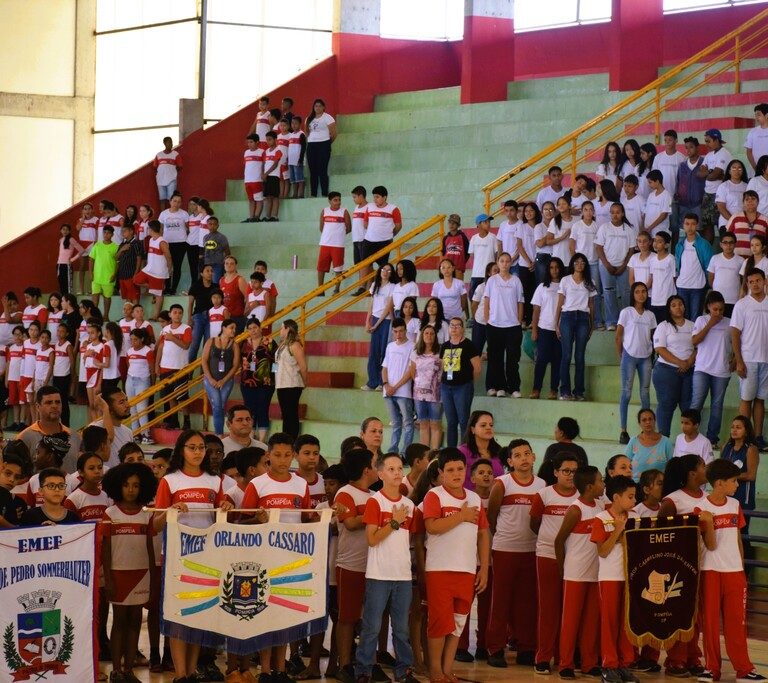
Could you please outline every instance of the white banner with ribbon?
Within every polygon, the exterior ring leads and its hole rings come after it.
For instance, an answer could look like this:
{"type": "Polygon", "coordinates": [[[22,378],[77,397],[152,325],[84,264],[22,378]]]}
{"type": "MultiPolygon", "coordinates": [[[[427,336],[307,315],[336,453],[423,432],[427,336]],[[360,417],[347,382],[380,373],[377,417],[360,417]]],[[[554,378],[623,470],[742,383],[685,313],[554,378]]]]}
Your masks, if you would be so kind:
{"type": "Polygon", "coordinates": [[[96,525],[92,523],[0,530],[0,637],[2,641],[2,655],[0,659],[0,680],[16,682],[78,683],[95,680],[96,670],[94,640],[95,618],[94,605],[98,582],[96,561],[97,545],[96,525]]]}
{"type": "Polygon", "coordinates": [[[218,512],[215,524],[204,530],[179,524],[177,510],[170,509],[167,514],[163,592],[163,632],[167,635],[206,646],[224,646],[230,652],[242,655],[253,653],[265,647],[291,642],[325,630],[327,626],[328,546],[331,510],[323,511],[320,521],[301,524],[279,522],[279,510],[271,510],[268,523],[254,525],[233,524],[226,521],[226,515],[218,512]]]}

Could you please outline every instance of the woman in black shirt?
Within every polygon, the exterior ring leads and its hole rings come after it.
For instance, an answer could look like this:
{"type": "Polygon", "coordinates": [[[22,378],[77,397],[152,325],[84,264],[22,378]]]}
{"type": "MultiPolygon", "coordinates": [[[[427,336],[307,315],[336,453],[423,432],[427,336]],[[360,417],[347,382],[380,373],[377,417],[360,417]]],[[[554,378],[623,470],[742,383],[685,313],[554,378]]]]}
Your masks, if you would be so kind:
{"type": "Polygon", "coordinates": [[[213,282],[213,266],[207,265],[202,268],[200,279],[192,284],[188,292],[189,297],[188,308],[188,323],[192,328],[192,341],[190,345],[188,359],[190,363],[196,359],[201,342],[208,341],[209,335],[208,312],[212,305],[211,300],[211,295],[213,291],[218,289],[218,285],[213,282]]]}

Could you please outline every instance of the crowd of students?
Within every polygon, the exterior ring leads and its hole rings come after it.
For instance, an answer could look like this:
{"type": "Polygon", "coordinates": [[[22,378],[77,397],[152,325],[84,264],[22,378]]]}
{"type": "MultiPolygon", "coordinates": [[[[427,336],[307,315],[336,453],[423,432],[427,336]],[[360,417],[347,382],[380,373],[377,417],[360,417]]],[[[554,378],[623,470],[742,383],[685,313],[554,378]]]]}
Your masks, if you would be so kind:
{"type": "Polygon", "coordinates": [[[646,646],[640,652],[628,643],[623,615],[624,565],[621,538],[629,518],[698,513],[702,536],[700,621],[703,638],[703,666],[698,627],[692,641],[671,646],[662,665],[667,675],[716,682],[721,676],[720,619],[723,615],[726,647],[739,683],[766,680],[752,666],[746,640],[742,533],[746,532],[743,468],[737,463],[742,445],[753,446],[749,421],[746,434],[733,430],[728,452],[706,464],[702,456],[685,451],[668,460],[664,468],[633,472],[631,458],[620,454],[609,459],[604,476],[570,438],[579,428],[571,418],[561,418],[556,431],[558,442],[549,447],[535,475],[536,456],[528,440],[516,438],[504,449],[495,441],[492,414],[477,413],[460,449],[411,444],[404,455],[381,451],[384,427],[377,417],[365,419],[358,434],[339,444],[339,464],[328,466],[317,437],[273,433],[266,444],[251,446],[253,424],[246,406],[234,406],[227,417],[237,442],[186,429],[173,445],[146,458],[139,444],[120,441],[116,420],[125,397],[118,389],[101,398],[104,422],[84,428],[81,439],[60,424],[61,395],[48,385],[36,394],[42,420],[4,447],[0,478],[0,522],[4,527],[101,521],[104,580],[97,626],[100,660],[112,662],[111,682],[137,682],[136,667],[173,671],[177,682],[214,680],[284,683],[321,677],[320,658],[328,657],[324,676],[348,683],[392,680],[414,683],[423,674],[433,683],[457,681],[453,662],[486,661],[490,667],[508,668],[507,645],[513,642],[514,664],[547,675],[555,663],[561,680],[575,680],[576,672],[609,683],[638,682],[637,672],[661,672],[660,653],[646,646]],[[302,509],[295,521],[317,521],[308,511],[332,507],[332,539],[329,551],[328,633],[313,635],[308,642],[287,642],[244,656],[204,649],[167,635],[161,648],[159,605],[163,563],[161,535],[167,507],[178,509],[180,523],[206,528],[214,517],[189,513],[190,508],[223,509],[237,523],[266,523],[269,508],[302,509]],[[143,609],[147,609],[148,659],[138,650],[143,609]],[[469,614],[477,599],[476,648],[469,652],[469,614]],[[110,604],[113,627],[106,634],[110,604]],[[386,646],[391,631],[394,658],[386,646]],[[322,650],[327,635],[331,650],[322,650]]]}

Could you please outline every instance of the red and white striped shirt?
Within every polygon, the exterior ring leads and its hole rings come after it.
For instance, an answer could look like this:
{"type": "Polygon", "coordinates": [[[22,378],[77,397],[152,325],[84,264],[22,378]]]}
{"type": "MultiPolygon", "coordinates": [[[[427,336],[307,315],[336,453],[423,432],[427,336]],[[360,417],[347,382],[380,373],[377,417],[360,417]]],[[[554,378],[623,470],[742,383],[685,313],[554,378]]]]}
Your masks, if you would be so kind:
{"type": "Polygon", "coordinates": [[[596,582],[598,578],[598,555],[596,546],[591,540],[592,527],[595,519],[599,513],[605,511],[602,504],[599,500],[589,504],[577,498],[569,509],[578,508],[581,517],[566,540],[565,545],[564,580],[580,582],[596,582]]]}
{"type": "Polygon", "coordinates": [[[51,358],[55,352],[53,347],[49,346],[45,349],[41,348],[37,350],[35,358],[35,380],[39,380],[43,381],[47,379],[51,364],[51,358]]]}
{"type": "Polygon", "coordinates": [[[69,353],[72,345],[67,339],[64,342],[55,344],[54,349],[55,356],[53,376],[58,377],[64,377],[71,374],[71,362],[69,353]]]}
{"type": "Polygon", "coordinates": [[[319,244],[321,246],[344,247],[346,232],[345,218],[349,215],[345,208],[334,210],[327,207],[323,209],[323,227],[319,244]]]}
{"type": "Polygon", "coordinates": [[[128,376],[139,378],[150,378],[155,364],[155,355],[153,349],[146,345],[139,349],[129,348],[127,357],[128,359],[128,376]]]}
{"type": "Polygon", "coordinates": [[[153,513],[140,510],[133,512],[128,512],[122,509],[119,504],[114,504],[106,509],[103,516],[104,526],[104,535],[111,538],[111,568],[117,570],[136,570],[149,569],[149,557],[147,539],[155,536],[152,520],[153,513]]]}
{"type": "Polygon", "coordinates": [[[7,348],[7,355],[8,359],[7,376],[8,381],[14,381],[18,382],[20,380],[22,367],[23,363],[24,349],[23,345],[19,344],[13,344],[7,348]]]}
{"type": "Polygon", "coordinates": [[[86,248],[91,244],[92,244],[96,241],[97,229],[99,222],[99,217],[93,216],[87,219],[81,219],[81,228],[80,226],[78,241],[86,248]]]}
{"type": "MultiPolygon", "coordinates": [[[[287,480],[281,481],[275,478],[268,472],[250,481],[246,487],[242,508],[251,509],[255,508],[292,510],[310,509],[312,506],[307,482],[296,474],[291,472],[287,480]]],[[[301,513],[287,513],[280,516],[280,521],[286,523],[301,523],[301,513]]]]}
{"type": "MultiPolygon", "coordinates": [[[[598,581],[625,581],[624,564],[624,551],[622,542],[618,540],[607,557],[603,557],[598,554],[598,581]]],[[[597,545],[604,542],[613,532],[615,519],[610,510],[605,510],[596,515],[593,524],[590,539],[597,545]]],[[[628,514],[628,518],[640,518],[632,509],[628,514]]]]}
{"type": "Polygon", "coordinates": [[[39,341],[33,343],[30,339],[26,339],[23,344],[23,362],[21,372],[22,377],[32,378],[35,376],[36,358],[37,352],[40,348],[41,345],[39,341]]]}
{"type": "Polygon", "coordinates": [[[747,524],[739,500],[729,496],[723,504],[715,504],[707,495],[693,511],[697,514],[702,511],[709,511],[713,516],[716,544],[715,550],[709,550],[702,543],[701,558],[701,570],[728,573],[745,571],[739,547],[739,538],[740,530],[747,524]]]}
{"type": "Polygon", "coordinates": [[[24,308],[22,315],[22,324],[26,330],[31,322],[36,321],[40,322],[41,326],[41,330],[45,329],[48,317],[48,310],[44,305],[40,304],[37,306],[28,306],[24,308]]]}
{"type": "Polygon", "coordinates": [[[378,207],[375,203],[369,203],[365,209],[365,216],[368,222],[365,240],[372,242],[376,242],[385,241],[393,239],[395,224],[401,224],[402,220],[399,208],[393,204],[387,204],[382,207],[378,207]]]}
{"type": "Polygon", "coordinates": [[[244,152],[244,182],[262,182],[265,155],[262,147],[255,150],[246,149],[244,152]]]}
{"type": "Polygon", "coordinates": [[[673,514],[680,515],[691,514],[697,506],[700,506],[705,494],[700,489],[697,495],[693,495],[682,489],[678,489],[665,496],[662,502],[669,501],[673,504],[674,510],[673,514]]]}
{"type": "Polygon", "coordinates": [[[339,541],[337,555],[337,566],[346,570],[364,573],[366,569],[368,546],[364,527],[351,531],[343,524],[344,520],[364,515],[367,502],[371,495],[369,490],[360,488],[352,484],[347,484],[338,490],[334,500],[337,505],[343,505],[346,511],[338,515],[339,541]]]}
{"type": "Polygon", "coordinates": [[[555,559],[554,541],[562,525],[563,519],[569,507],[575,502],[579,495],[575,488],[571,494],[560,494],[555,484],[539,490],[533,497],[530,513],[531,518],[540,518],[541,522],[536,543],[536,556],[555,559]]]}
{"type": "Polygon", "coordinates": [[[323,476],[317,472],[314,482],[307,482],[308,486],[311,506],[314,510],[321,502],[327,501],[327,496],[325,492],[325,488],[323,476]]]}
{"type": "Polygon", "coordinates": [[[217,307],[211,307],[208,312],[209,322],[209,331],[210,337],[218,337],[222,328],[222,324],[225,318],[226,307],[222,305],[217,307]]]}
{"type": "Polygon", "coordinates": [[[66,508],[71,510],[77,514],[81,521],[99,521],[103,518],[104,512],[114,503],[104,491],[100,490],[98,494],[91,494],[86,492],[81,488],[77,488],[71,493],[67,497],[63,504],[66,508]]]}
{"type": "Polygon", "coordinates": [[[503,496],[496,524],[496,528],[492,545],[493,550],[509,552],[535,552],[536,546],[536,535],[530,530],[530,511],[533,499],[536,493],[547,486],[543,479],[535,476],[526,484],[519,482],[512,472],[497,478],[494,483],[494,487],[503,486],[503,496]]]}
{"type": "MultiPolygon", "coordinates": [[[[180,470],[176,470],[167,474],[160,480],[155,501],[155,508],[166,509],[177,503],[184,503],[191,509],[199,509],[212,510],[220,505],[223,499],[222,482],[221,477],[203,472],[195,476],[187,474],[180,470]]],[[[215,519],[212,511],[211,514],[191,513],[184,513],[179,515],[179,522],[183,524],[197,528],[207,528],[215,519]]]]}

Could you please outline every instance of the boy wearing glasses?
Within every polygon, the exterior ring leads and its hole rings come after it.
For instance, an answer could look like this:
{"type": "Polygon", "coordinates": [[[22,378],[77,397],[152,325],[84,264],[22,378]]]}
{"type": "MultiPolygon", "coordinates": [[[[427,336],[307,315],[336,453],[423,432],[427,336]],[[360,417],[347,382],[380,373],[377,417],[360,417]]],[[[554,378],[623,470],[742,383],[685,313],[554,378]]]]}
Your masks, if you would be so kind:
{"type": "Polygon", "coordinates": [[[42,504],[26,511],[21,517],[20,526],[24,527],[41,526],[50,526],[60,524],[71,524],[79,522],[77,514],[63,506],[63,502],[66,496],[66,484],[64,472],[56,468],[46,468],[39,473],[40,490],[42,495],[42,504]]]}
{"type": "Polygon", "coordinates": [[[713,256],[707,268],[707,275],[710,288],[721,293],[725,301],[725,317],[730,318],[732,314],[734,305],[739,300],[740,286],[740,270],[745,259],[735,253],[737,238],[734,232],[725,232],[719,242],[723,252],[713,256]]]}

